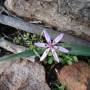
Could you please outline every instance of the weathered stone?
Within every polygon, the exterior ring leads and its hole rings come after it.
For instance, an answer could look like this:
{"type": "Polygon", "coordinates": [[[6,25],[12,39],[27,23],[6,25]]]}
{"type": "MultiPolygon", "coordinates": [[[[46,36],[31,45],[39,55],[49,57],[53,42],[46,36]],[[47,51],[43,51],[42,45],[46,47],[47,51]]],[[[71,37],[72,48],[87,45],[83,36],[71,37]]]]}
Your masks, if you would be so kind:
{"type": "Polygon", "coordinates": [[[10,61],[4,62],[0,62],[0,90],[50,90],[49,86],[46,84],[45,77],[45,72],[43,66],[41,64],[28,62],[27,60],[19,60],[15,61],[10,61]]]}
{"type": "MultiPolygon", "coordinates": [[[[88,25],[87,24],[89,23],[84,23],[80,21],[85,19],[86,20],[85,18],[83,19],[82,20],[83,16],[83,15],[81,14],[86,12],[86,10],[89,14],[88,10],[85,9],[82,9],[82,13],[79,14],[77,11],[79,11],[78,8],[81,9],[79,8],[79,4],[76,3],[77,2],[81,1],[80,2],[81,8],[83,8],[82,5],[83,4],[84,4],[90,0],[71,0],[73,1],[70,0],[68,2],[70,1],[71,2],[70,4],[72,9],[71,12],[76,13],[75,14],[77,18],[78,14],[81,18],[82,17],[81,19],[77,21],[72,19],[69,15],[71,15],[71,13],[69,14],[67,14],[70,10],[71,9],[66,7],[68,6],[66,6],[65,11],[64,9],[63,11],[64,7],[63,9],[64,6],[66,2],[67,4],[66,0],[6,0],[5,5],[7,8],[15,13],[20,16],[23,17],[31,19],[37,19],[42,21],[52,26],[57,28],[58,30],[72,34],[76,35],[80,37],[83,37],[85,39],[90,40],[90,29],[88,25]],[[66,12],[66,14],[67,15],[63,15],[59,12],[61,11],[63,13],[62,11],[66,12]],[[75,3],[75,7],[74,8],[74,3],[75,3]],[[62,2],[62,3],[59,2],[63,1],[62,2]],[[78,6],[76,6],[77,4],[78,6]],[[62,5],[63,7],[61,7],[62,5]],[[66,8],[68,9],[66,10],[66,8]]],[[[88,19],[89,17],[89,15],[87,14],[84,14],[84,16],[86,15],[87,17],[88,19]]]]}
{"type": "Polygon", "coordinates": [[[62,84],[66,86],[67,90],[90,90],[90,65],[89,67],[86,63],[82,62],[83,63],[80,62],[72,65],[67,65],[62,68],[63,69],[58,69],[57,74],[59,80],[62,84]]]}
{"type": "Polygon", "coordinates": [[[71,15],[73,19],[74,18],[75,18],[85,22],[86,21],[90,22],[90,0],[58,0],[59,2],[59,12],[64,15],[71,15]]]}

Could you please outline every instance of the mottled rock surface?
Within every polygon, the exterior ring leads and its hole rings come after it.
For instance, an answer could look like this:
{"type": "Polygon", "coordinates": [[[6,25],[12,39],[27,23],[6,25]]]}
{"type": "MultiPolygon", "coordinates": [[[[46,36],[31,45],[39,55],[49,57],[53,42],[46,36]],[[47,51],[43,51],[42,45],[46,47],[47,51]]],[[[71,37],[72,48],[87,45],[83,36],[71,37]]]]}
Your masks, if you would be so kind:
{"type": "Polygon", "coordinates": [[[81,37],[85,39],[90,40],[90,29],[88,21],[89,21],[89,9],[88,6],[89,8],[89,3],[88,3],[90,0],[6,0],[5,5],[10,11],[12,11],[18,15],[22,17],[25,17],[26,18],[39,20],[45,22],[47,24],[51,25],[52,27],[56,27],[58,30],[69,33],[69,34],[73,34],[77,36],[81,37]],[[78,20],[75,19],[78,17],[78,20]],[[87,6],[86,4],[87,2],[87,6]],[[86,9],[87,7],[88,9],[86,9]]]}
{"type": "Polygon", "coordinates": [[[59,80],[62,84],[66,86],[67,90],[90,90],[90,65],[89,67],[86,63],[82,62],[81,62],[71,65],[64,66],[62,69],[58,69],[57,75],[59,80]]]}
{"type": "Polygon", "coordinates": [[[84,22],[90,22],[90,0],[58,0],[59,2],[59,12],[64,15],[68,15],[73,17],[72,18],[78,19],[84,22]]]}
{"type": "Polygon", "coordinates": [[[4,62],[0,62],[0,90],[50,90],[50,89],[45,80],[45,72],[43,66],[41,64],[28,62],[27,60],[18,60],[16,61],[10,61],[4,62]]]}

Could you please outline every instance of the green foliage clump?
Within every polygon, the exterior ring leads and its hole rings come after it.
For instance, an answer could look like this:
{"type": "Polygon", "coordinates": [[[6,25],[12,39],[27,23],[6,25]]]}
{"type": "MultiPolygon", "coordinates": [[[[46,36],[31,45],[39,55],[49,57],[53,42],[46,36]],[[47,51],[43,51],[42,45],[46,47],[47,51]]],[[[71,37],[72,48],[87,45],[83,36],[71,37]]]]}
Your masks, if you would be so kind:
{"type": "Polygon", "coordinates": [[[35,41],[36,43],[39,39],[40,42],[43,42],[42,36],[41,36],[34,34],[30,33],[30,34],[26,32],[22,33],[21,33],[14,38],[13,42],[17,43],[18,44],[26,46],[30,48],[31,49],[35,46],[33,45],[35,41]]]}
{"type": "Polygon", "coordinates": [[[64,64],[69,64],[70,65],[74,63],[74,62],[78,62],[78,60],[77,56],[71,55],[66,55],[62,53],[61,52],[59,57],[61,57],[61,63],[64,64]]]}

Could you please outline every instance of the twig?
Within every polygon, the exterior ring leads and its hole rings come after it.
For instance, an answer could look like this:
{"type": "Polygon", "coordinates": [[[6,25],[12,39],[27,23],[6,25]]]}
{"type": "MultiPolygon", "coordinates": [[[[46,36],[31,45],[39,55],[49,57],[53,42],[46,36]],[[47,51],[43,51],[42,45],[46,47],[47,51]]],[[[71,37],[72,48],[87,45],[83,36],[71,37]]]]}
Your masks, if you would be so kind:
{"type": "MultiPolygon", "coordinates": [[[[43,30],[46,30],[50,35],[53,40],[60,32],[58,31],[56,31],[50,28],[47,28],[42,25],[34,24],[27,22],[26,22],[23,20],[13,17],[0,14],[0,23],[2,23],[2,24],[10,26],[24,31],[37,34],[40,35],[43,30]]],[[[79,38],[77,38],[67,34],[65,34],[63,39],[62,40],[63,42],[72,43],[76,43],[84,45],[90,46],[90,42],[83,40],[79,38]]]]}
{"type": "Polygon", "coordinates": [[[14,53],[18,53],[23,51],[27,49],[26,48],[22,46],[18,45],[16,45],[8,41],[3,38],[1,38],[0,41],[0,47],[1,47],[9,51],[14,53]]]}

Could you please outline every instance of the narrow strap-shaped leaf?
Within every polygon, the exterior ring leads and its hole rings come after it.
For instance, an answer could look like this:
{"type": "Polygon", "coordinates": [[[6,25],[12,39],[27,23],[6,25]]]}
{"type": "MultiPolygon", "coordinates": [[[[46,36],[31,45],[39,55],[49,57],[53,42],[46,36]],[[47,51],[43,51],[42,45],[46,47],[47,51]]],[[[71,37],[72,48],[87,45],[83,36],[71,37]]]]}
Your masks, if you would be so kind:
{"type": "Polygon", "coordinates": [[[16,60],[17,58],[26,57],[35,56],[35,52],[34,54],[33,50],[27,49],[29,50],[26,50],[20,53],[7,55],[0,58],[0,61],[7,60],[16,60]]]}
{"type": "Polygon", "coordinates": [[[90,47],[85,45],[74,44],[62,43],[60,45],[68,49],[69,48],[70,49],[68,54],[78,55],[85,56],[90,56],[90,47]]]}

